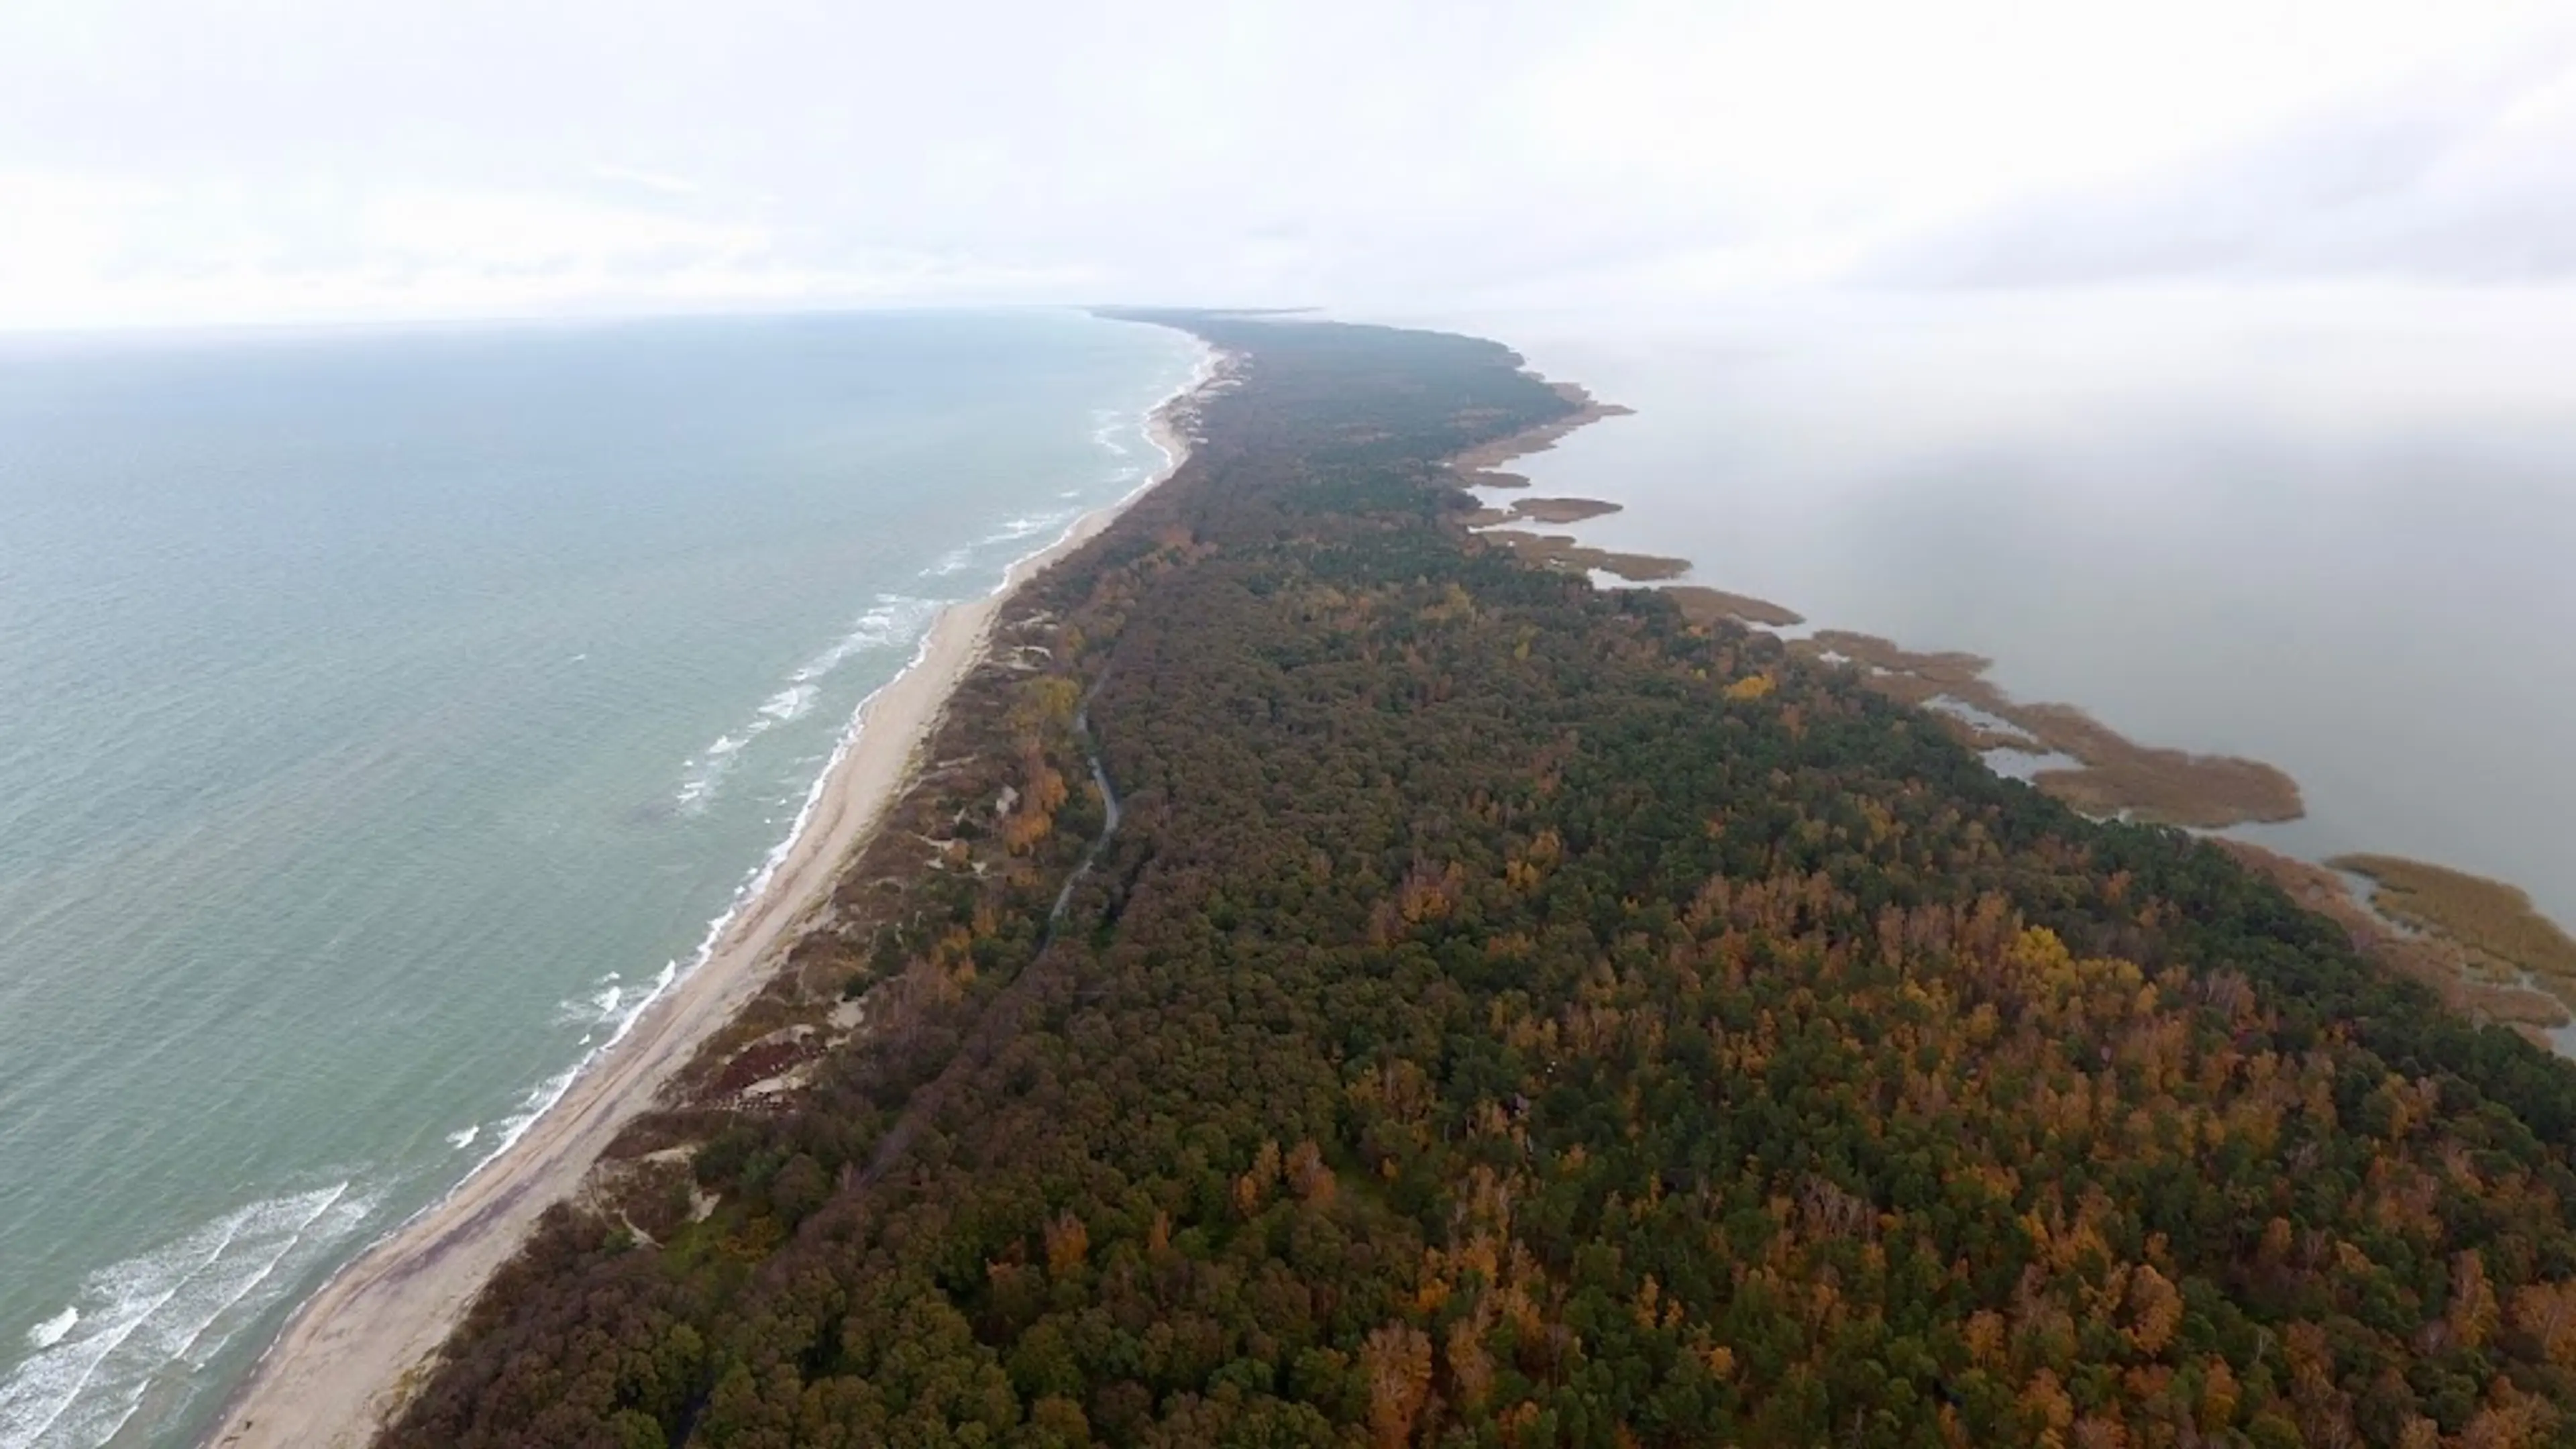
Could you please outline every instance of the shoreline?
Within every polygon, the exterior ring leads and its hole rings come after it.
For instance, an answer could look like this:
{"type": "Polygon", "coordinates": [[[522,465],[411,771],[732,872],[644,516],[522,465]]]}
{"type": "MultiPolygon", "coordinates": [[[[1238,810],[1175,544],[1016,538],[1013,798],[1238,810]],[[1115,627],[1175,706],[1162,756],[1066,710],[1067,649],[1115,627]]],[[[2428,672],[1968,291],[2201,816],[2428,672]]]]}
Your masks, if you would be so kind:
{"type": "Polygon", "coordinates": [[[1076,518],[1052,543],[1013,562],[993,591],[942,607],[904,669],[860,703],[787,836],[711,931],[692,964],[674,977],[514,1140],[478,1164],[450,1191],[363,1249],[296,1308],[200,1442],[224,1449],[359,1449],[374,1437],[495,1271],[508,1262],[544,1209],[577,1193],[603,1150],[715,1033],[749,1004],[831,892],[844,867],[914,778],[916,756],[943,717],[957,686],[982,662],[1002,607],[1031,578],[1086,543],[1183,466],[1195,441],[1177,421],[1189,402],[1227,377],[1228,355],[1203,344],[1189,379],[1149,409],[1143,431],[1165,459],[1137,488],[1076,518]]]}
{"type": "Polygon", "coordinates": [[[2088,817],[2174,825],[2200,835],[2346,931],[2358,951],[2383,968],[2429,986],[2464,1020],[2507,1027],[2546,1050],[2576,1061],[2576,981],[2570,935],[2514,884],[2398,855],[2290,855],[2227,831],[2306,818],[2306,802],[2294,777],[2266,762],[2140,744],[2071,704],[2019,701],[1985,678],[1994,661],[1961,652],[1917,652],[1878,635],[1815,626],[1789,606],[1693,581],[1695,561],[1610,551],[1568,534],[1539,534],[1527,524],[1577,525],[1627,510],[1606,497],[1492,497],[1478,490],[1527,490],[1530,477],[1497,471],[1503,462],[1549,449],[1582,426],[1635,410],[1600,403],[1580,387],[1556,384],[1578,412],[1449,460],[1459,486],[1477,506],[1457,519],[1464,529],[1539,564],[1669,594],[1693,624],[1728,621],[1778,639],[1797,657],[1859,669],[1864,685],[1907,705],[1926,708],[1995,772],[2023,780],[2088,817]],[[2388,883],[2366,870],[2373,860],[2399,875],[2440,882],[2448,909],[2395,913],[2388,883]],[[2501,928],[2542,940],[2541,953],[2501,949],[2491,937],[2501,928]],[[2009,769],[2007,760],[2030,762],[2028,775],[2009,769]]]}

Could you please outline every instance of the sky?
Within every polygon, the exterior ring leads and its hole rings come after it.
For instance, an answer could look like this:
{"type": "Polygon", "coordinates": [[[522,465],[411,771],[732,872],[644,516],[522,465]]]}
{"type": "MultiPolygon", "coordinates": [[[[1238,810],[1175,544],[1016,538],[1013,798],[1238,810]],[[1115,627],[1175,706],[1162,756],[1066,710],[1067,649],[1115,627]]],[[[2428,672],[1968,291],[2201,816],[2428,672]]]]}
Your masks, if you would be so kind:
{"type": "Polygon", "coordinates": [[[853,0],[0,0],[0,330],[543,315],[908,303],[1121,302],[1326,306],[1353,313],[1636,304],[1804,290],[2196,286],[2553,289],[2576,282],[2576,4],[2566,0],[2151,0],[1795,0],[1279,0],[974,0],[897,6],[853,0]]]}

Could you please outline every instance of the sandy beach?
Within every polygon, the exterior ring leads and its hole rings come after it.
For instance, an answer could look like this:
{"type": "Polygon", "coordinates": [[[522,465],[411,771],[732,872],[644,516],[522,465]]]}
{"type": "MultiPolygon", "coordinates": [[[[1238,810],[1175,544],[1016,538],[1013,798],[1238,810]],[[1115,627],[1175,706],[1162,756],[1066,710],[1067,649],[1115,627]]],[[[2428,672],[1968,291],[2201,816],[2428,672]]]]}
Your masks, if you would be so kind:
{"type": "Polygon", "coordinates": [[[807,817],[760,894],[743,905],[702,961],[641,1015],[621,1042],[592,1065],[524,1135],[439,1202],[367,1249],[300,1307],[206,1441],[226,1449],[354,1449],[367,1443],[493,1272],[513,1254],[540,1213],[576,1191],[603,1150],[711,1034],[749,1002],[824,900],[848,859],[910,780],[919,749],[935,730],[956,687],[981,660],[1000,609],[1025,581],[1101,532],[1129,505],[1176,470],[1187,452],[1184,405],[1220,375],[1218,356],[1209,354],[1188,386],[1155,410],[1149,429],[1168,460],[1151,480],[1118,502],[1084,516],[1051,546],[1016,563],[993,594],[948,606],[931,625],[915,663],[861,706],[849,744],[827,773],[807,817]]]}

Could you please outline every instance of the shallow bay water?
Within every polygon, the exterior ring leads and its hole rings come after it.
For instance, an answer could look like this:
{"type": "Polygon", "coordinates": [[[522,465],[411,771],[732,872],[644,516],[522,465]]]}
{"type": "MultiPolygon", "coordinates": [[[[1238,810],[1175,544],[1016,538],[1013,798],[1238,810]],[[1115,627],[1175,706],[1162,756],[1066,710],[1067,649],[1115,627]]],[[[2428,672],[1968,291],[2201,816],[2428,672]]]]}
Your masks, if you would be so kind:
{"type": "Polygon", "coordinates": [[[2308,819],[2241,834],[2307,856],[2371,849],[2437,861],[2520,884],[2562,924],[2576,921],[2576,302],[2548,294],[2364,291],[1845,296],[1688,311],[1493,312],[1434,320],[1508,341],[1543,371],[1635,408],[1511,465],[1541,494],[1620,502],[1625,512],[1555,529],[1604,548],[1690,557],[1695,581],[1778,601],[1826,625],[1993,657],[1996,681],[2021,698],[2075,702],[2141,742],[2247,755],[2282,766],[2305,788],[2308,819]]]}
{"type": "Polygon", "coordinates": [[[1187,379],[1197,352],[1177,333],[1059,313],[917,313],[247,337],[0,341],[0,1447],[183,1443],[205,1423],[290,1306],[370,1237],[437,1197],[523,1125],[691,954],[785,834],[858,701],[905,665],[940,603],[983,593],[1080,514],[1129,493],[1160,459],[1141,430],[1146,409],[1187,379]]]}

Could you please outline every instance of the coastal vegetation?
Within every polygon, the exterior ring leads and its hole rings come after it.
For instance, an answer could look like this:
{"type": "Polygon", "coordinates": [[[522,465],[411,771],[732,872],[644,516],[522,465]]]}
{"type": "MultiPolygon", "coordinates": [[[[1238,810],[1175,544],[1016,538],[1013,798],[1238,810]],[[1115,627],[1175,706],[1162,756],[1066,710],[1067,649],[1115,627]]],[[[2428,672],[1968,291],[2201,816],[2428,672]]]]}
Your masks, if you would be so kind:
{"type": "MultiPolygon", "coordinates": [[[[1502,464],[1549,449],[1566,436],[1596,421],[1632,414],[1632,409],[1595,400],[1580,386],[1570,382],[1544,383],[1562,405],[1546,421],[1496,432],[1457,451],[1445,461],[1466,486],[1507,489],[1528,487],[1527,477],[1501,471],[1502,464]]],[[[1482,417],[1464,413],[1453,419],[1453,425],[1471,427],[1508,419],[1505,415],[1482,417]]]]}
{"type": "Polygon", "coordinates": [[[1690,561],[1681,558],[1612,551],[1584,544],[1569,535],[1544,535],[1516,529],[1498,528],[1485,531],[1482,536],[1507,546],[1524,559],[1535,564],[1581,573],[1597,570],[1630,582],[1655,582],[1679,578],[1690,570],[1690,561]]]}
{"type": "Polygon", "coordinates": [[[2469,953],[2476,972],[2492,980],[2514,981],[2526,976],[2563,1000],[2576,1000],[2576,940],[2536,909],[2527,893],[2512,885],[2435,865],[2387,855],[2353,854],[2329,860],[2328,865],[2363,876],[2372,881],[2371,904],[2389,917],[2457,944],[2469,953]]]}
{"type": "Polygon", "coordinates": [[[1496,345],[1434,334],[1196,314],[1171,316],[1235,357],[1242,382],[1201,403],[1189,462],[1099,539],[1017,593],[904,798],[769,991],[492,1284],[383,1442],[393,1446],[1326,1445],[2540,1445],[2576,1436],[2576,1072],[2502,1026],[2471,1020],[2222,848],[2156,824],[2088,819],[2052,793],[1997,777],[1922,699],[1961,696],[2044,742],[2092,735],[1977,690],[1983,662],[1858,642],[1786,647],[1724,599],[1598,588],[1468,529],[1456,459],[1499,461],[1583,414],[1496,345]]]}
{"type": "MultiPolygon", "coordinates": [[[[2061,756],[2070,764],[2046,763],[2030,777],[2035,786],[2096,817],[2119,816],[2202,829],[2293,820],[2305,814],[2297,782],[2275,766],[2238,757],[2204,755],[2138,744],[2072,704],[2019,702],[1986,677],[1994,661],[1965,652],[1914,652],[1880,636],[1825,628],[1790,643],[1804,657],[1856,665],[1866,685],[1903,702],[1929,707],[1970,748],[2038,757],[2061,756]]],[[[1510,525],[1532,522],[1571,524],[1618,511],[1618,505],[1582,498],[1532,498],[1464,513],[1461,522],[1534,564],[1579,573],[1599,572],[1632,583],[1667,583],[1691,572],[1688,559],[1608,550],[1563,534],[1543,534],[1510,525]]],[[[1699,584],[1674,584],[1664,590],[1694,624],[1728,620],[1769,629],[1793,628],[1806,622],[1798,612],[1770,601],[1699,584]]],[[[1476,487],[1526,487],[1524,478],[1461,467],[1461,481],[1476,487]]],[[[1518,456],[1509,444],[1472,452],[1474,458],[1518,456]]],[[[1537,430],[1551,446],[1561,431],[1537,430]]]]}
{"type": "Polygon", "coordinates": [[[1769,628],[1789,628],[1805,623],[1803,616],[1792,610],[1767,600],[1702,585],[1673,585],[1663,591],[1693,624],[1709,625],[1729,620],[1769,628]]]}
{"type": "Polygon", "coordinates": [[[1846,630],[1822,630],[1792,644],[1804,656],[1853,663],[1867,687],[1911,704],[1966,706],[1966,710],[1935,711],[1976,748],[2071,756],[2076,766],[2041,769],[2032,780],[2038,788],[2093,816],[2125,815],[2137,820],[2206,829],[2299,818],[2305,812],[2296,782],[2274,766],[2237,757],[2203,755],[2137,744],[2071,704],[2019,702],[1985,677],[1993,661],[1963,652],[1913,652],[1882,638],[1846,630]]]}
{"type": "MultiPolygon", "coordinates": [[[[2386,968],[2422,982],[2436,992],[2448,1008],[2472,1020],[2498,1022],[2517,1027],[2538,1044],[2547,1044],[2541,1030],[2569,1025],[2572,1017],[2559,997],[2520,983],[2524,971],[2498,968],[2419,912],[2402,921],[2359,899],[2337,868],[2304,862],[2242,841],[2222,840],[2217,843],[2245,864],[2270,878],[2301,905],[2333,920],[2365,955],[2386,968]]],[[[2527,897],[2517,909],[2529,911],[2527,897]]]]}
{"type": "Polygon", "coordinates": [[[1466,520],[1472,526],[1528,521],[1555,524],[1570,524],[1623,511],[1618,505],[1599,500],[1577,498],[1533,498],[1514,499],[1508,507],[1481,509],[1466,520]]]}
{"type": "MultiPolygon", "coordinates": [[[[2211,829],[2300,818],[2305,807],[2294,779],[2264,762],[2141,746],[2074,705],[2019,703],[1985,677],[1994,662],[1965,652],[1919,653],[1872,634],[1828,629],[1791,641],[1790,648],[1811,659],[1854,665],[1868,687],[1928,710],[1964,744],[2011,773],[2011,762],[2035,762],[2022,778],[2085,813],[2211,829]]],[[[2379,965],[2425,983],[2452,1009],[2478,1021],[2506,1024],[2546,1046],[2545,1030],[2566,1026],[2576,997],[2576,940],[2542,914],[2519,887],[2403,858],[2355,853],[2318,866],[2238,842],[2223,842],[2241,861],[2346,930],[2357,949],[2379,965]],[[2339,870],[2374,881],[2366,905],[2355,897],[2339,870]]],[[[1634,582],[1662,582],[1690,572],[1687,560],[1618,553],[1506,526],[1526,522],[1573,523],[1619,511],[1619,505],[1583,498],[1526,498],[1464,514],[1463,523],[1544,566],[1605,573],[1634,582]]],[[[1775,602],[1699,584],[1669,584],[1662,590],[1695,625],[1728,621],[1773,630],[1797,628],[1804,616],[1775,602]]],[[[1479,474],[1462,481],[1490,487],[1479,474]]]]}

